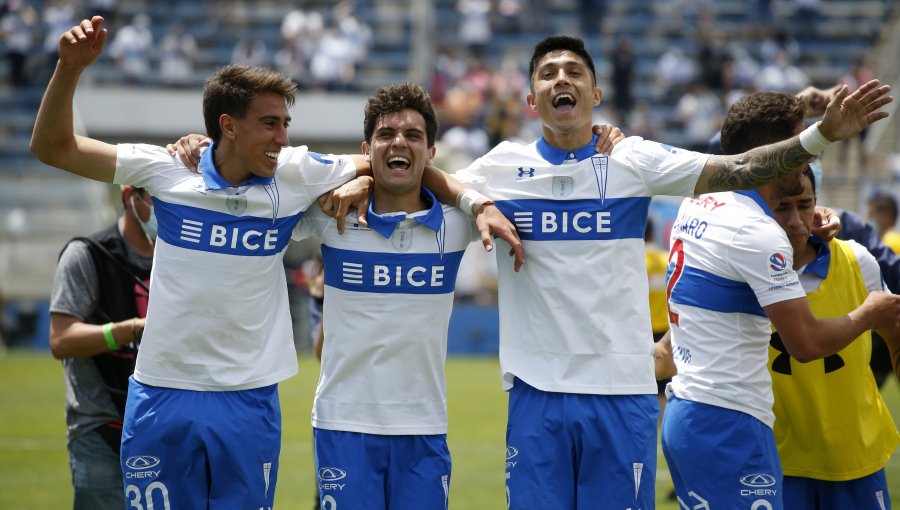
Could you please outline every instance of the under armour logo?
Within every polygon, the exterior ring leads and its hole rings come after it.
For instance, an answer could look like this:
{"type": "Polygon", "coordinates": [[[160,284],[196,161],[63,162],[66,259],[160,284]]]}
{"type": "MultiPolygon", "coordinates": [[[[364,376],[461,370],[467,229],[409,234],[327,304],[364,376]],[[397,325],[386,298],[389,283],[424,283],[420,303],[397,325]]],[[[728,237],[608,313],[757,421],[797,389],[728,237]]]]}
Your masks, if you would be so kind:
{"type": "Polygon", "coordinates": [[[530,168],[526,170],[524,167],[518,167],[518,175],[517,177],[521,179],[524,178],[533,178],[535,173],[535,169],[534,168],[530,168]]]}
{"type": "MultiPolygon", "coordinates": [[[[792,375],[791,361],[791,356],[787,351],[779,334],[776,332],[771,335],[770,345],[779,353],[773,361],[771,370],[776,373],[787,375],[792,375]]],[[[846,364],[838,354],[833,354],[824,358],[824,373],[828,374],[841,368],[846,364]]]]}

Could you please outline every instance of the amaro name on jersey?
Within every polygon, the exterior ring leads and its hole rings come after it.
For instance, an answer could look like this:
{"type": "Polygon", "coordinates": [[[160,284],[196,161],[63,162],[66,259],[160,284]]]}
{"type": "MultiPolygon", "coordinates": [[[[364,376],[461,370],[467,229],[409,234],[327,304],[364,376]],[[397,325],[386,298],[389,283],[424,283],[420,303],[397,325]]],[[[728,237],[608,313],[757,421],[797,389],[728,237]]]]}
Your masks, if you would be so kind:
{"type": "Polygon", "coordinates": [[[440,254],[428,253],[401,254],[362,252],[340,249],[323,245],[322,251],[325,268],[325,284],[332,287],[355,292],[430,294],[441,294],[453,292],[459,265],[463,251],[440,254]]]}
{"type": "Polygon", "coordinates": [[[536,241],[571,240],[602,240],[636,238],[643,238],[650,201],[650,197],[585,199],[569,200],[526,199],[497,201],[496,205],[515,225],[522,239],[536,241]]]}
{"type": "Polygon", "coordinates": [[[214,211],[176,204],[168,203],[154,198],[154,210],[159,222],[159,237],[169,244],[187,249],[241,256],[269,256],[278,254],[285,248],[290,239],[292,229],[301,218],[302,214],[279,218],[250,218],[246,216],[239,217],[214,211]]]}

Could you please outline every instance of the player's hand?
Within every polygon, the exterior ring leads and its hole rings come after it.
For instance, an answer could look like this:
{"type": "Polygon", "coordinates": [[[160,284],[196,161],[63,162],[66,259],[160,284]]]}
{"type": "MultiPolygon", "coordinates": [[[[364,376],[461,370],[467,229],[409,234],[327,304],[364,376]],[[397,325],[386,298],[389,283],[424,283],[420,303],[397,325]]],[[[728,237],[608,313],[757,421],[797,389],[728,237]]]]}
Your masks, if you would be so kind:
{"type": "Polygon", "coordinates": [[[517,273],[524,263],[525,259],[523,245],[513,224],[492,204],[484,204],[476,211],[475,221],[481,237],[484,247],[486,251],[493,251],[493,245],[492,236],[497,236],[509,243],[511,247],[509,255],[515,257],[514,265],[514,269],[517,273]]]}
{"type": "Polygon", "coordinates": [[[809,86],[797,94],[798,98],[806,104],[806,117],[817,117],[823,115],[827,106],[842,85],[838,84],[828,89],[820,89],[813,86],[809,86]]]}
{"type": "Polygon", "coordinates": [[[190,134],[181,138],[173,144],[167,144],[166,149],[170,155],[177,155],[186,166],[195,173],[199,171],[198,167],[202,148],[211,145],[212,140],[204,135],[194,134],[190,134]]]}
{"type": "Polygon", "coordinates": [[[824,206],[816,206],[812,228],[812,233],[824,240],[829,241],[836,237],[842,227],[839,214],[834,210],[824,206]]]}
{"type": "Polygon", "coordinates": [[[879,291],[869,293],[860,309],[866,307],[867,315],[872,322],[872,329],[880,330],[885,329],[890,330],[900,327],[900,295],[891,294],[879,291]]]}
{"type": "MultiPolygon", "coordinates": [[[[107,29],[101,28],[104,20],[101,16],[93,16],[90,20],[85,19],[62,34],[59,40],[59,65],[66,68],[77,69],[82,69],[92,64],[102,53],[108,34],[107,29]]],[[[27,30],[27,27],[19,27],[18,30],[27,30]]]]}
{"type": "Polygon", "coordinates": [[[346,217],[351,207],[355,207],[357,212],[357,222],[363,226],[368,226],[366,218],[372,189],[374,184],[374,179],[370,176],[360,176],[331,191],[319,196],[318,202],[323,212],[336,219],[338,232],[342,234],[344,230],[346,217]]]}
{"type": "Polygon", "coordinates": [[[594,125],[592,129],[594,134],[598,135],[598,140],[595,146],[595,152],[599,154],[609,155],[616,144],[625,139],[625,135],[618,127],[605,124],[603,125],[594,125]]]}
{"type": "Polygon", "coordinates": [[[887,95],[891,87],[887,85],[880,86],[879,80],[871,80],[852,93],[848,95],[848,88],[845,84],[839,87],[827,107],[823,118],[819,124],[819,130],[828,140],[833,142],[846,139],[862,131],[878,120],[888,117],[888,112],[878,110],[893,101],[892,97],[887,95]]]}

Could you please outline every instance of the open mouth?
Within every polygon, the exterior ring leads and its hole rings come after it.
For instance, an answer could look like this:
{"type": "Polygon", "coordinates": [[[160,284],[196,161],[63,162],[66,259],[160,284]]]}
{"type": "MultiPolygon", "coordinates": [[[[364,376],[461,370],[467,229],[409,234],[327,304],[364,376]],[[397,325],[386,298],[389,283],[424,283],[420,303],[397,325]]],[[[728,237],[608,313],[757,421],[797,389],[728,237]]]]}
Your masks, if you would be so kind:
{"type": "Polygon", "coordinates": [[[394,156],[387,160],[387,165],[389,169],[396,170],[404,170],[410,168],[410,161],[406,158],[398,156],[394,156]]]}
{"type": "Polygon", "coordinates": [[[277,161],[279,154],[279,152],[266,151],[265,153],[264,153],[266,157],[273,161],[277,161]]]}
{"type": "Polygon", "coordinates": [[[572,94],[568,93],[563,93],[556,96],[552,99],[552,106],[559,111],[569,111],[573,110],[576,104],[575,98],[572,94]]]}

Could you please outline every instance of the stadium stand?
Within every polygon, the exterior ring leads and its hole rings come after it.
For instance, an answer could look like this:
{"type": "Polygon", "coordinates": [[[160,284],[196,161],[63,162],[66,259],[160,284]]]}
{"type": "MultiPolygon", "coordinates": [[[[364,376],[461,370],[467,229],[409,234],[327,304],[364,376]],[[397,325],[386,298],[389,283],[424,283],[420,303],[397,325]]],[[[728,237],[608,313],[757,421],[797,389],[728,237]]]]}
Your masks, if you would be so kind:
{"type": "MultiPolygon", "coordinates": [[[[696,16],[686,16],[684,0],[605,0],[602,20],[597,30],[585,35],[579,0],[505,0],[492,3],[490,35],[481,51],[487,70],[497,70],[503,55],[513,54],[524,69],[534,42],[554,32],[584,36],[597,61],[599,78],[609,105],[611,74],[608,58],[617,38],[628,36],[634,53],[634,103],[649,104],[657,139],[677,146],[685,142],[684,130],[675,113],[680,91],[663,95],[653,88],[657,63],[668,48],[678,47],[696,64],[701,64],[702,34],[714,31],[722,35],[732,55],[744,56],[760,65],[768,27],[784,27],[800,50],[793,62],[814,85],[826,87],[836,83],[859,55],[874,54],[877,46],[890,49],[890,34],[897,33],[898,13],[892,0],[822,0],[816,17],[796,14],[792,0],[773,0],[771,12],[761,19],[746,0],[701,1],[696,16]]],[[[270,62],[281,45],[281,24],[289,10],[298,5],[320,13],[327,22],[337,5],[333,1],[317,0],[290,3],[280,0],[209,0],[181,1],[121,0],[110,28],[115,31],[140,14],[148,15],[155,45],[149,56],[151,72],[130,83],[107,52],[85,77],[101,91],[114,90],[126,96],[156,98],[195,96],[212,70],[230,62],[235,44],[242,39],[263,42],[270,62]],[[166,84],[158,72],[161,56],[160,41],[176,22],[182,24],[197,42],[191,75],[177,85],[166,84]]],[[[332,98],[343,106],[360,104],[375,86],[406,81],[431,83],[437,54],[446,50],[464,57],[470,49],[460,39],[460,0],[358,0],[341,2],[373,33],[367,55],[356,66],[354,79],[338,93],[329,95],[309,75],[295,76],[304,94],[315,91],[314,102],[321,112],[328,112],[332,98]]],[[[4,192],[0,204],[0,246],[7,247],[24,242],[10,231],[12,210],[22,210],[37,222],[58,224],[57,234],[40,231],[48,246],[14,248],[33,252],[60,245],[75,231],[91,231],[97,206],[96,189],[80,195],[92,197],[61,212],[52,206],[74,188],[71,181],[36,161],[27,150],[31,129],[50,66],[35,43],[35,53],[28,67],[31,83],[19,88],[0,81],[0,190],[18,190],[33,187],[47,191],[39,194],[21,193],[29,198],[11,208],[4,192]],[[74,225],[67,221],[82,217],[74,225]]],[[[22,274],[20,268],[12,267],[4,250],[0,255],[0,287],[8,300],[26,297],[10,291],[22,274]]],[[[843,178],[824,183],[849,189],[830,193],[840,207],[857,208],[858,184],[843,178]]],[[[896,120],[880,129],[873,146],[885,154],[898,153],[896,120]]],[[[38,262],[42,273],[29,275],[36,288],[49,290],[56,248],[38,262]]],[[[898,74],[896,53],[879,60],[878,76],[895,82],[898,74]]],[[[360,129],[348,118],[346,131],[333,133],[333,143],[356,142],[360,129]]],[[[891,179],[890,171],[900,174],[900,156],[885,156],[882,166],[898,169],[871,172],[878,179],[891,179]]],[[[163,128],[148,139],[162,144],[184,133],[163,128]]],[[[88,130],[110,112],[90,112],[88,130]]],[[[45,38],[40,22],[33,27],[35,42],[45,38]]],[[[39,13],[50,0],[29,0],[39,13]]],[[[8,63],[0,61],[0,75],[7,76],[8,63]]],[[[119,141],[114,133],[102,133],[111,142],[119,141]]],[[[444,119],[443,130],[453,127],[444,119]]],[[[75,11],[78,18],[90,13],[75,11]]]]}

